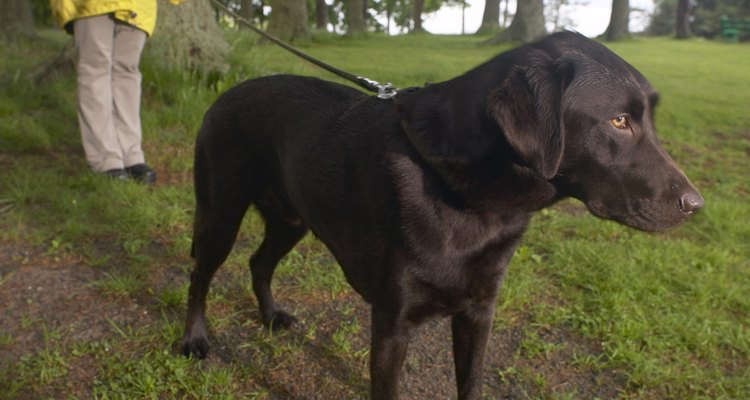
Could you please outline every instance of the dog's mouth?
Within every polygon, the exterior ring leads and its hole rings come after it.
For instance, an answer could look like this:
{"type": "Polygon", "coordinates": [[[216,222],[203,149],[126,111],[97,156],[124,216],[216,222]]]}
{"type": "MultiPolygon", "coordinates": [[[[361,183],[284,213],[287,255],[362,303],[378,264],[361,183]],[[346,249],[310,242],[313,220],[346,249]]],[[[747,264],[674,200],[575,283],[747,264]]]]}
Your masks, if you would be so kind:
{"type": "Polygon", "coordinates": [[[694,213],[698,209],[688,209],[683,207],[681,201],[678,207],[669,207],[649,199],[636,199],[631,201],[620,204],[620,207],[613,207],[600,200],[591,200],[585,202],[588,210],[594,215],[601,218],[612,220],[642,231],[655,232],[667,230],[678,226],[684,222],[688,216],[694,213]],[[689,211],[682,211],[686,209],[689,211]]]}

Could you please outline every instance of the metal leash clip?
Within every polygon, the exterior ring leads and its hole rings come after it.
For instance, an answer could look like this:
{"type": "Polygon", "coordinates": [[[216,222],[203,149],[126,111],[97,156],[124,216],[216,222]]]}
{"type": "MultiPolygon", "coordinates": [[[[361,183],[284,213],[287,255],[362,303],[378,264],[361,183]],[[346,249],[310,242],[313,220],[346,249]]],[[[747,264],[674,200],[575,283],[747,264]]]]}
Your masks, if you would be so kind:
{"type": "Polygon", "coordinates": [[[383,85],[378,85],[378,92],[377,97],[381,99],[389,99],[397,95],[398,93],[398,89],[394,87],[391,83],[387,83],[383,85]]]}
{"type": "Polygon", "coordinates": [[[390,99],[398,94],[398,89],[394,87],[391,83],[381,84],[379,82],[363,77],[356,77],[356,82],[368,90],[373,92],[377,92],[377,97],[381,99],[390,99]]]}

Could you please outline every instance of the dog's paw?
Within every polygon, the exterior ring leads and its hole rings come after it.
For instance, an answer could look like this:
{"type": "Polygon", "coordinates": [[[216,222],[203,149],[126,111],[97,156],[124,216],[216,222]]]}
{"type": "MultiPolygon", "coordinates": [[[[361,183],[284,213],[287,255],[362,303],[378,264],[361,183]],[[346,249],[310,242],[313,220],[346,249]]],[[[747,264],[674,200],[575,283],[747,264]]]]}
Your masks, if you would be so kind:
{"type": "Polygon", "coordinates": [[[189,339],[184,339],[182,344],[181,349],[182,354],[186,357],[194,357],[198,359],[204,359],[207,357],[209,349],[208,340],[204,337],[199,338],[189,339]]]}
{"type": "Polygon", "coordinates": [[[266,322],[266,326],[271,330],[282,329],[287,329],[292,327],[297,322],[297,318],[290,314],[284,311],[275,311],[269,321],[266,322]]]}

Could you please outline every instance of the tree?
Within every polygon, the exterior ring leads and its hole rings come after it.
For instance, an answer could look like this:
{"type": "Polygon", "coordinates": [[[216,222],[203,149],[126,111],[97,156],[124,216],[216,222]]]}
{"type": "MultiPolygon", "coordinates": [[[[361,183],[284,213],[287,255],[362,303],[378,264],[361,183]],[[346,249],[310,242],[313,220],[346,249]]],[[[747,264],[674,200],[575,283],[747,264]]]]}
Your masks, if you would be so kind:
{"type": "Polygon", "coordinates": [[[657,36],[664,36],[673,34],[675,25],[674,22],[676,18],[676,0],[657,0],[646,31],[648,35],[657,36]]]}
{"type": "Polygon", "coordinates": [[[309,37],[307,6],[306,0],[271,0],[270,3],[272,11],[269,18],[268,31],[271,34],[283,40],[292,41],[309,37]]]}
{"type": "Polygon", "coordinates": [[[629,0],[613,0],[611,17],[609,25],[603,35],[606,41],[617,41],[629,35],[629,12],[630,14],[629,0]]]}
{"type": "Polygon", "coordinates": [[[424,30],[422,23],[422,15],[424,10],[425,0],[412,0],[412,15],[413,25],[412,32],[423,32],[424,30]]]}
{"type": "Polygon", "coordinates": [[[364,17],[366,10],[364,0],[347,0],[347,13],[346,18],[348,27],[347,32],[348,35],[355,35],[364,32],[366,29],[366,22],[364,17]]]}
{"type": "Polygon", "coordinates": [[[401,28],[401,31],[408,30],[411,26],[411,14],[409,0],[380,0],[373,3],[374,7],[373,8],[376,13],[384,16],[386,25],[381,28],[388,34],[390,34],[392,23],[401,28]]]}
{"type": "Polygon", "coordinates": [[[35,27],[31,0],[0,0],[0,36],[8,38],[12,38],[25,35],[32,35],[35,31],[35,27]]]}
{"type": "Polygon", "coordinates": [[[483,13],[482,21],[480,26],[476,34],[485,34],[492,33],[496,32],[500,30],[500,25],[499,21],[500,17],[500,8],[501,0],[485,0],[485,7],[483,13]]]}
{"type": "Polygon", "coordinates": [[[547,22],[552,25],[552,31],[555,32],[560,31],[566,28],[575,28],[575,22],[571,19],[566,11],[568,7],[585,6],[589,3],[585,1],[577,0],[547,0],[546,5],[545,14],[547,22]]]}
{"type": "Polygon", "coordinates": [[[506,29],[508,26],[508,21],[511,17],[511,13],[509,11],[509,6],[510,0],[505,0],[505,5],[503,11],[503,18],[501,26],[502,29],[506,29]]]}
{"type": "Polygon", "coordinates": [[[491,44],[507,41],[519,41],[527,43],[543,37],[547,34],[544,17],[544,7],[543,0],[523,0],[517,2],[517,6],[516,13],[508,29],[487,41],[491,44]]]}
{"type": "Polygon", "coordinates": [[[239,9],[237,12],[240,16],[249,21],[253,21],[253,7],[252,0],[239,0],[239,9]]]}
{"type": "MultiPolygon", "coordinates": [[[[750,18],[750,1],[738,0],[691,0],[687,11],[688,15],[683,17],[690,35],[708,38],[717,38],[720,34],[720,18],[723,14],[737,18],[750,18]]],[[[678,12],[679,0],[657,0],[647,30],[648,34],[656,36],[678,35],[677,28],[678,14],[684,10],[678,12]]]]}
{"type": "Polygon", "coordinates": [[[158,0],[158,18],[153,37],[149,40],[145,50],[156,60],[168,66],[186,67],[207,72],[224,72],[229,68],[226,59],[229,47],[217,23],[213,9],[208,1],[186,1],[176,6],[165,0],[158,0]]]}
{"type": "Polygon", "coordinates": [[[316,0],[315,7],[315,26],[317,30],[326,30],[328,22],[328,7],[325,0],[316,0]]]}
{"type": "Polygon", "coordinates": [[[678,0],[676,22],[676,37],[680,39],[685,39],[691,36],[689,23],[690,9],[690,0],[678,0]]]}

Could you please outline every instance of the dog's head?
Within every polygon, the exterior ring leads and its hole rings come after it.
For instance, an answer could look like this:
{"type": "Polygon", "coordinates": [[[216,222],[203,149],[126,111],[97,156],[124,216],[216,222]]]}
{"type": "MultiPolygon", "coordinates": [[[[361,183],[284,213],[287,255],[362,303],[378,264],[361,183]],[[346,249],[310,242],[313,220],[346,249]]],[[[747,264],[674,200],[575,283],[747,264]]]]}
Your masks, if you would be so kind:
{"type": "MultiPolygon", "coordinates": [[[[482,102],[486,119],[496,125],[488,128],[485,120],[462,125],[458,129],[442,126],[442,134],[425,137],[417,124],[406,122],[407,133],[423,155],[439,160],[468,160],[490,154],[493,146],[510,146],[518,161],[535,171],[538,177],[552,183],[562,195],[581,199],[592,213],[600,217],[615,220],[638,229],[652,231],[667,229],[680,223],[703,205],[703,198],[660,145],[656,136],[653,117],[658,95],[638,71],[602,45],[575,33],[566,32],[553,35],[537,43],[516,49],[502,55],[462,77],[465,83],[483,79],[490,84],[483,96],[472,89],[478,99],[462,94],[467,102],[482,102]],[[494,78],[488,71],[494,68],[494,78]],[[499,141],[492,135],[501,135],[499,141]],[[445,137],[453,137],[447,143],[445,137]]],[[[456,95],[450,94],[440,101],[446,111],[445,103],[456,104],[456,95]]],[[[466,114],[449,120],[467,121],[466,114]]],[[[477,107],[463,107],[462,115],[477,107]]]]}

